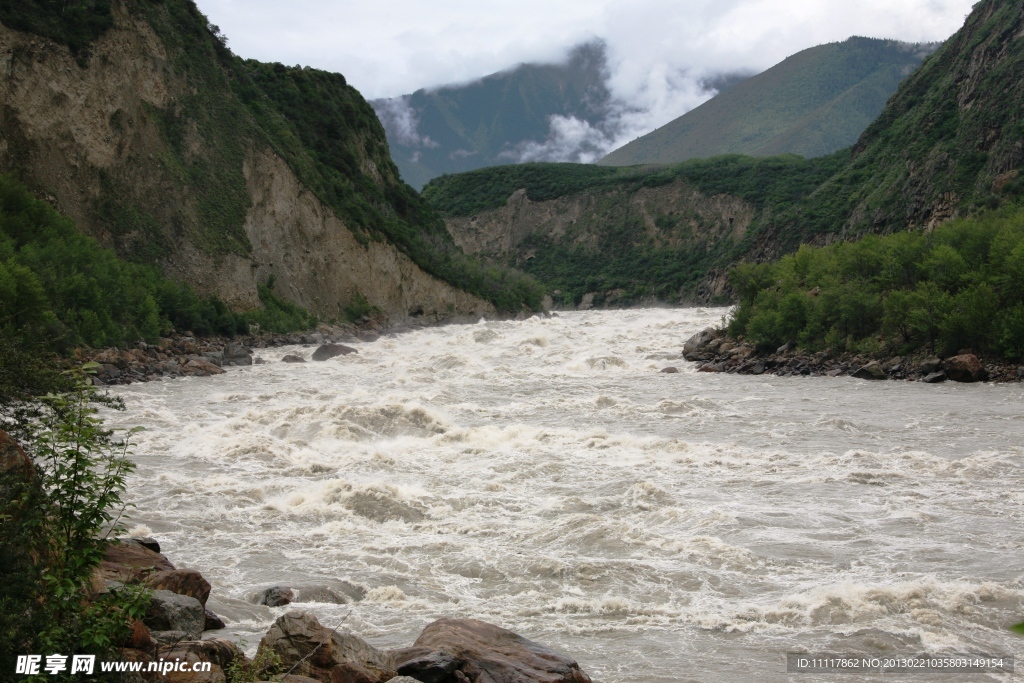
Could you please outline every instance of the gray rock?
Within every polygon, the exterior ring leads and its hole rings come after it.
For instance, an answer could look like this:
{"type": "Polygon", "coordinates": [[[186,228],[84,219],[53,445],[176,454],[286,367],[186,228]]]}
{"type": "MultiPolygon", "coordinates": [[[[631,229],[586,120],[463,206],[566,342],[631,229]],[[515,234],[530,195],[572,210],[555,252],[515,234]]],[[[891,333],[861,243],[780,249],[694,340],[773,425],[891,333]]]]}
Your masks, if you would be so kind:
{"type": "Polygon", "coordinates": [[[284,356],[281,360],[286,363],[302,363],[306,362],[304,358],[300,356],[293,354],[289,354],[284,356]]]}
{"type": "Polygon", "coordinates": [[[205,625],[205,610],[202,604],[198,599],[164,590],[154,590],[146,614],[142,622],[153,631],[182,631],[188,636],[186,640],[195,640],[200,638],[205,625]]]}
{"type": "Polygon", "coordinates": [[[295,594],[293,590],[289,588],[281,586],[277,586],[266,589],[259,597],[257,603],[271,607],[277,607],[290,604],[295,598],[295,594]]]}
{"type": "Polygon", "coordinates": [[[231,362],[238,366],[245,366],[252,365],[253,361],[251,351],[246,347],[236,342],[229,342],[225,347],[223,351],[223,356],[224,362],[231,362]]]}
{"type": "Polygon", "coordinates": [[[776,351],[776,354],[784,354],[794,350],[797,348],[797,343],[794,341],[788,341],[788,342],[779,347],[776,351]]]}
{"type": "Polygon", "coordinates": [[[141,546],[150,550],[156,553],[161,553],[159,542],[151,537],[133,537],[133,540],[141,546]]]}
{"type": "Polygon", "coordinates": [[[398,676],[388,680],[386,683],[423,683],[419,680],[406,676],[398,676]]]}
{"type": "Polygon", "coordinates": [[[1024,366],[1021,366],[1017,368],[1017,376],[1021,378],[1024,378],[1024,366]]]}
{"type": "Polygon", "coordinates": [[[660,373],[672,374],[680,373],[677,367],[672,366],[661,369],[660,373]]]}
{"type": "Polygon", "coordinates": [[[412,647],[394,653],[394,662],[399,674],[411,677],[423,682],[486,681],[490,683],[591,683],[591,679],[573,659],[503,628],[474,619],[441,619],[427,626],[412,647]]]}
{"type": "Polygon", "coordinates": [[[683,350],[683,354],[695,353],[706,347],[709,343],[717,337],[717,330],[710,327],[692,336],[684,343],[683,350]]]}
{"type": "Polygon", "coordinates": [[[766,365],[762,362],[756,363],[751,371],[755,375],[763,375],[766,371],[766,365]]]}
{"type": "Polygon", "coordinates": [[[182,642],[192,640],[186,632],[178,630],[172,630],[168,631],[151,631],[150,635],[153,640],[162,645],[175,645],[182,642]]]}
{"type": "Polygon", "coordinates": [[[938,383],[943,382],[947,380],[947,376],[944,372],[938,371],[940,372],[934,372],[927,375],[920,381],[927,383],[938,383]]]}
{"type": "Polygon", "coordinates": [[[312,355],[312,361],[325,361],[338,356],[342,356],[359,352],[355,349],[344,345],[331,343],[320,345],[312,355]]]}
{"type": "Polygon", "coordinates": [[[883,380],[889,378],[886,372],[879,362],[873,361],[858,369],[852,376],[859,379],[876,380],[883,380]]]}
{"type": "Polygon", "coordinates": [[[937,372],[941,369],[942,361],[937,357],[930,357],[921,362],[919,368],[922,373],[926,375],[932,374],[937,372]]]}
{"type": "Polygon", "coordinates": [[[208,362],[218,366],[222,366],[224,362],[224,356],[222,351],[208,351],[203,354],[202,358],[208,362]]]}

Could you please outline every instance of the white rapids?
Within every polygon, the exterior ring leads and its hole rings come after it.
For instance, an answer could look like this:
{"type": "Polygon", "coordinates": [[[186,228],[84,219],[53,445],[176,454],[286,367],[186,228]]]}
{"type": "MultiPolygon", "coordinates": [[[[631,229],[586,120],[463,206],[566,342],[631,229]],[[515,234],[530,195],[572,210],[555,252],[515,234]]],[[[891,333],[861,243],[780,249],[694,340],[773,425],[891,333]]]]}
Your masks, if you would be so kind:
{"type": "MultiPolygon", "coordinates": [[[[119,388],[129,410],[105,415],[118,427],[144,426],[134,438],[137,470],[130,483],[134,533],[153,533],[176,564],[200,570],[214,585],[210,607],[230,621],[228,633],[253,648],[274,618],[295,606],[310,610],[329,628],[340,622],[381,648],[408,646],[427,623],[442,616],[474,617],[499,624],[575,657],[596,682],[836,680],[836,675],[784,673],[786,652],[1023,654],[1023,642],[1005,629],[1024,617],[1024,386],[933,384],[829,378],[776,378],[698,373],[678,355],[687,336],[721,320],[727,309],[645,309],[562,313],[557,317],[425,329],[358,345],[359,353],[321,363],[276,363],[302,347],[258,350],[270,364],[231,370],[221,377],[165,381],[119,388]],[[327,586],[365,597],[345,605],[318,603],[272,608],[254,605],[252,595],[271,585],[327,586]],[[673,364],[680,374],[658,372],[673,364]]],[[[953,674],[912,680],[1011,680],[993,675],[953,674]]],[[[843,681],[900,680],[899,676],[841,676],[843,681]]]]}

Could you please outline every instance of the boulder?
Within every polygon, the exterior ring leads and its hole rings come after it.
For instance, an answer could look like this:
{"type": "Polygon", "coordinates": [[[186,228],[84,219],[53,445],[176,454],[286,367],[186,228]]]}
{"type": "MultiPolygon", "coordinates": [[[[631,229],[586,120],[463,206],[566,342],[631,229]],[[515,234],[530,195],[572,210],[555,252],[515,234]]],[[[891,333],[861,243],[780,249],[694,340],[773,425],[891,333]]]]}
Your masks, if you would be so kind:
{"type": "Polygon", "coordinates": [[[211,672],[195,673],[191,671],[171,672],[156,678],[163,683],[223,683],[226,679],[225,672],[237,658],[242,660],[246,658],[237,645],[225,639],[214,639],[210,640],[196,640],[179,642],[168,648],[161,648],[159,655],[163,661],[178,661],[194,663],[201,662],[211,662],[211,672]]]}
{"type": "Polygon", "coordinates": [[[710,327],[690,337],[683,345],[683,351],[684,357],[688,354],[695,354],[706,347],[708,344],[718,336],[718,331],[710,327]]]}
{"type": "Polygon", "coordinates": [[[370,645],[354,634],[332,631],[322,626],[312,614],[292,610],[279,618],[260,642],[258,652],[269,650],[277,654],[286,669],[298,664],[294,673],[311,677],[321,681],[332,681],[332,671],[340,665],[339,676],[367,672],[372,676],[371,683],[382,683],[394,677],[395,673],[391,657],[370,645]]]}
{"type": "Polygon", "coordinates": [[[174,646],[181,642],[190,640],[194,636],[181,630],[169,630],[165,631],[151,631],[151,638],[159,645],[169,645],[174,646]]]}
{"type": "Polygon", "coordinates": [[[279,586],[269,588],[262,592],[257,601],[257,604],[264,605],[271,607],[276,607],[288,605],[295,599],[295,595],[291,588],[279,586]]]}
{"type": "Polygon", "coordinates": [[[922,378],[921,382],[930,383],[938,383],[946,381],[947,377],[945,373],[940,371],[931,373],[922,378]]]}
{"type": "Polygon", "coordinates": [[[394,662],[400,675],[409,676],[424,683],[458,683],[462,681],[486,681],[490,683],[590,683],[591,679],[579,667],[573,659],[503,628],[476,619],[441,619],[427,626],[412,647],[394,653],[394,662]]]}
{"type": "Polygon", "coordinates": [[[673,366],[669,366],[664,368],[660,370],[661,373],[672,374],[679,373],[679,369],[673,366]]]}
{"type": "Polygon", "coordinates": [[[880,363],[876,361],[872,361],[855,371],[852,376],[859,379],[874,380],[883,380],[888,378],[888,375],[880,363]]]}
{"type": "Polygon", "coordinates": [[[356,349],[339,344],[329,343],[322,345],[316,349],[312,356],[312,361],[325,361],[338,356],[342,356],[354,353],[359,353],[356,349]]]}
{"type": "Polygon", "coordinates": [[[212,587],[199,572],[192,570],[170,570],[157,572],[148,576],[144,582],[148,587],[158,590],[164,590],[191,597],[196,599],[205,607],[212,587]]]}
{"type": "Polygon", "coordinates": [[[945,360],[942,365],[943,370],[948,378],[957,382],[974,382],[983,381],[988,378],[988,373],[983,366],[978,358],[972,354],[962,354],[945,360]]]}
{"type": "Polygon", "coordinates": [[[416,679],[406,676],[398,676],[391,679],[386,683],[422,683],[416,679]]]}
{"type": "Polygon", "coordinates": [[[791,340],[781,346],[776,350],[776,354],[784,354],[793,351],[797,348],[797,342],[791,340]]]}
{"type": "Polygon", "coordinates": [[[160,571],[172,571],[176,568],[164,555],[152,551],[133,539],[120,539],[107,544],[104,559],[94,572],[94,578],[101,584],[107,581],[115,581],[123,583],[138,581],[152,573],[160,571]]]}
{"type": "Polygon", "coordinates": [[[156,553],[160,553],[161,549],[158,541],[151,537],[131,537],[131,540],[140,545],[156,553]]]}
{"type": "Polygon", "coordinates": [[[381,336],[376,332],[368,330],[359,330],[356,334],[357,338],[361,341],[366,342],[373,342],[377,341],[381,336]]]}
{"type": "Polygon", "coordinates": [[[306,362],[304,358],[300,356],[293,354],[289,354],[284,356],[281,360],[285,363],[302,363],[306,362]]]}
{"type": "Polygon", "coordinates": [[[224,364],[233,363],[237,366],[245,366],[252,365],[253,359],[251,350],[239,343],[235,342],[229,342],[225,347],[223,351],[223,360],[224,364]]]}
{"type": "Polygon", "coordinates": [[[929,357],[922,361],[919,366],[920,372],[925,375],[929,375],[937,372],[941,369],[942,361],[937,357],[929,357]]]}
{"type": "Polygon", "coordinates": [[[205,610],[204,631],[219,630],[226,628],[226,625],[222,619],[208,608],[205,610]]]}
{"type": "Polygon", "coordinates": [[[202,604],[195,598],[163,590],[155,590],[152,594],[143,623],[154,632],[161,631],[180,631],[185,633],[188,640],[196,640],[200,638],[205,626],[205,610],[202,604]]]}
{"type": "Polygon", "coordinates": [[[1024,366],[1019,366],[1017,369],[1017,373],[1016,373],[1018,378],[1024,378],[1024,366]]]}
{"type": "Polygon", "coordinates": [[[225,371],[210,361],[202,358],[192,358],[182,368],[183,373],[190,376],[210,376],[224,374],[225,371]]]}
{"type": "Polygon", "coordinates": [[[17,442],[5,432],[0,429],[0,474],[10,474],[18,476],[26,480],[31,480],[35,478],[35,469],[32,461],[17,442]]]}

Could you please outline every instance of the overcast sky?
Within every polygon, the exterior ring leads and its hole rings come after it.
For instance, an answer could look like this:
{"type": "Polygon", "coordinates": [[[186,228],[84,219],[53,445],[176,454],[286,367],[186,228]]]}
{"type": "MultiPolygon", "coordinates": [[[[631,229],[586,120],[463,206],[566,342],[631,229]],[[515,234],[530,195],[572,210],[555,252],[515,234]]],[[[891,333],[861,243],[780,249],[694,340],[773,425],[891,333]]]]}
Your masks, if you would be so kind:
{"type": "Polygon", "coordinates": [[[708,97],[697,84],[706,76],[724,72],[765,69],[802,49],[856,35],[924,42],[945,40],[962,25],[973,0],[583,0],[290,0],[196,0],[200,8],[226,34],[235,53],[248,58],[312,66],[342,73],[368,99],[408,94],[420,88],[472,80],[519,63],[559,61],[572,46],[599,37],[607,42],[610,71],[609,85],[614,98],[641,113],[629,126],[631,135],[648,131],[688,111],[708,97]]]}

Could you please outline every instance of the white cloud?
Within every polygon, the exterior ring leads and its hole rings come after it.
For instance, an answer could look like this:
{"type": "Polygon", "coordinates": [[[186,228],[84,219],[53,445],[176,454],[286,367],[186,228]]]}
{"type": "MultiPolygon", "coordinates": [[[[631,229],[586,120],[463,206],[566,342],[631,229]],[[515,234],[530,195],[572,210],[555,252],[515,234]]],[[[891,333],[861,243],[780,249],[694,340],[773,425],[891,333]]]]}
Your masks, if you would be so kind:
{"type": "MultiPolygon", "coordinates": [[[[369,99],[401,96],[420,88],[469,81],[522,62],[552,62],[560,60],[571,46],[599,37],[607,43],[610,69],[609,89],[617,106],[611,122],[597,131],[571,119],[553,119],[550,140],[520,152],[541,157],[580,142],[574,153],[581,158],[599,147],[601,136],[615,146],[664,124],[696,106],[709,96],[700,83],[712,74],[741,70],[762,71],[801,49],[858,35],[918,42],[944,40],[961,26],[974,0],[652,0],[433,0],[384,0],[372,3],[362,1],[294,0],[286,4],[269,0],[199,0],[199,5],[231,40],[232,49],[242,56],[291,64],[299,63],[340,72],[369,99]]],[[[409,118],[409,132],[415,138],[415,118],[409,118]]]]}
{"type": "Polygon", "coordinates": [[[373,105],[378,117],[386,128],[401,144],[413,147],[435,148],[440,146],[428,136],[420,136],[418,132],[418,118],[416,112],[410,105],[407,96],[398,97],[373,101],[373,105]]]}

